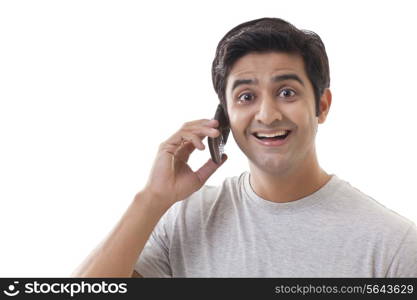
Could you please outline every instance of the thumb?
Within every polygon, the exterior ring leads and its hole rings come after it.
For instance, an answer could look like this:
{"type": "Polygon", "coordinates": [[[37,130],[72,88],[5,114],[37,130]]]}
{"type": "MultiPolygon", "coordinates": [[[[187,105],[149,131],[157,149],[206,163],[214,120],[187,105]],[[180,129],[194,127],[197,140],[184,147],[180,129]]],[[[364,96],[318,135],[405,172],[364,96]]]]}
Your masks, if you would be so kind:
{"type": "Polygon", "coordinates": [[[201,184],[204,184],[207,180],[228,158],[226,154],[223,154],[222,157],[222,161],[220,164],[216,164],[211,158],[201,167],[196,171],[196,175],[197,175],[199,179],[201,184]]]}

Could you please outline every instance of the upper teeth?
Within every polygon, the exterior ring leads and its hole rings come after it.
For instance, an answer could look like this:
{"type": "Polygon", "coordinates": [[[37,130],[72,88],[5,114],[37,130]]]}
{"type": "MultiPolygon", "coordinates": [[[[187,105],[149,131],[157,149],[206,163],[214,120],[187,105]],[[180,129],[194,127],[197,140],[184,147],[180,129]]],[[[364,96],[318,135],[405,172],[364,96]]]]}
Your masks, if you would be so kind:
{"type": "Polygon", "coordinates": [[[286,130],[280,130],[278,131],[277,131],[273,133],[269,134],[263,133],[254,133],[259,137],[272,137],[285,135],[288,131],[286,130]]]}

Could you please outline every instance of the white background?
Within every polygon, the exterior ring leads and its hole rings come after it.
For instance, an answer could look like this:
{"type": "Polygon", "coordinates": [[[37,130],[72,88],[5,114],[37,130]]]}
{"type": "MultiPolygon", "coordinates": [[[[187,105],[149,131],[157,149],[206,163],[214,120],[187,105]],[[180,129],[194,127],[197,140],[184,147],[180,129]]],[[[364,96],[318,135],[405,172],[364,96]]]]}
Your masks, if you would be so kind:
{"type": "MultiPolygon", "coordinates": [[[[185,122],[202,118],[212,118],[218,101],[211,82],[211,65],[218,42],[228,30],[242,22],[261,17],[280,17],[300,28],[313,30],[321,36],[326,46],[330,62],[333,102],[327,122],[319,127],[317,145],[320,164],[329,173],[336,174],[384,205],[415,222],[417,218],[415,187],[417,161],[415,137],[417,46],[415,35],[417,24],[412,1],[252,1],[0,1],[0,277],[67,277],[115,225],[135,195],[144,185],[158,146],[185,122]]],[[[226,148],[230,158],[206,184],[217,185],[227,176],[235,176],[248,169],[247,160],[231,138],[226,148]]],[[[195,170],[210,157],[207,147],[205,152],[197,151],[189,160],[195,170]]]]}

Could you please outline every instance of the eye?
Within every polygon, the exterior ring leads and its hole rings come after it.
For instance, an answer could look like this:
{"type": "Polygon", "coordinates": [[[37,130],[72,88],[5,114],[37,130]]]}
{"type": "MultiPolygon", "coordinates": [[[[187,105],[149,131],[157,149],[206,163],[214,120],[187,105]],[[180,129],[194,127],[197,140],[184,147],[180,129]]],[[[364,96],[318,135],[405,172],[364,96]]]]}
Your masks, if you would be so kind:
{"type": "Polygon", "coordinates": [[[285,88],[281,90],[280,89],[279,96],[282,97],[287,98],[295,96],[295,94],[296,94],[294,90],[286,88],[285,88]]]}
{"type": "Polygon", "coordinates": [[[254,96],[252,93],[245,93],[241,94],[239,97],[238,95],[238,100],[244,102],[250,101],[253,100],[254,96]]]}

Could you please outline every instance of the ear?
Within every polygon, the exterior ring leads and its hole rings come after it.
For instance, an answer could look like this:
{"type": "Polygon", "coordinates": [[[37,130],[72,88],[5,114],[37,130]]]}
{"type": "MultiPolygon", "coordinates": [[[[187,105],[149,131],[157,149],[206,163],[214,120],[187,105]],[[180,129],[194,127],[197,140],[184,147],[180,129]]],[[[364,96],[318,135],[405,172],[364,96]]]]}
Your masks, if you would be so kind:
{"type": "Polygon", "coordinates": [[[329,88],[326,88],[323,93],[320,100],[320,114],[318,117],[318,122],[319,124],[324,123],[327,117],[328,112],[329,112],[332,100],[332,96],[331,92],[329,88]]]}

